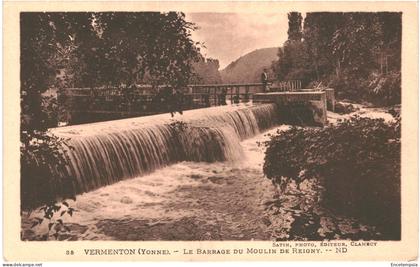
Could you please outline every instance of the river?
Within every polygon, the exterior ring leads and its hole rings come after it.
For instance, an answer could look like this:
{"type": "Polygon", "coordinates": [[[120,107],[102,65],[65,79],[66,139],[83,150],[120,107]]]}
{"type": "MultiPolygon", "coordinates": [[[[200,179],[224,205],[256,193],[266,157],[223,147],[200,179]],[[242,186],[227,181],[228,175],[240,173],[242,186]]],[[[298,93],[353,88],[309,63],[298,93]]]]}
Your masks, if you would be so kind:
{"type": "MultiPolygon", "coordinates": [[[[268,139],[269,135],[290,128],[286,124],[273,127],[239,143],[241,155],[233,160],[212,163],[183,161],[164,167],[146,175],[120,181],[77,196],[76,201],[67,201],[75,210],[71,217],[67,212],[61,218],[58,211],[53,220],[63,219],[69,231],[60,232],[58,240],[314,240],[347,238],[354,234],[374,237],[378,234],[373,227],[364,225],[352,218],[342,218],[325,210],[318,205],[322,196],[322,187],[314,180],[305,181],[298,189],[294,184],[290,184],[286,194],[280,194],[274,185],[263,174],[264,147],[257,144],[268,139]]],[[[30,214],[25,211],[22,217],[22,240],[39,239],[42,234],[48,233],[48,222],[44,221],[40,226],[31,227],[33,218],[41,215],[40,211],[35,211],[30,214]]],[[[331,120],[339,118],[338,114],[328,113],[331,120]]],[[[388,116],[382,112],[375,112],[381,116],[388,116]]],[[[49,239],[54,239],[51,230],[49,239]]]]}

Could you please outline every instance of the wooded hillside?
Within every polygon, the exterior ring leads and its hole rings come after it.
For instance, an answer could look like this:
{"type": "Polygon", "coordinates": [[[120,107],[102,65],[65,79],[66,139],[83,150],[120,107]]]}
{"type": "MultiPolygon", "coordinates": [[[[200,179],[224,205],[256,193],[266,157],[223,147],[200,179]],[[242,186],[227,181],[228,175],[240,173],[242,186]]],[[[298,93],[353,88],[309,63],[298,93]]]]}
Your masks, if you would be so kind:
{"type": "MultiPolygon", "coordinates": [[[[244,55],[228,65],[226,68],[221,71],[221,75],[224,83],[247,83],[260,82],[260,75],[265,67],[270,72],[270,67],[273,61],[277,60],[277,54],[278,48],[274,47],[268,48],[258,49],[249,53],[244,55]]],[[[269,78],[273,78],[273,74],[269,74],[269,78]]]]}

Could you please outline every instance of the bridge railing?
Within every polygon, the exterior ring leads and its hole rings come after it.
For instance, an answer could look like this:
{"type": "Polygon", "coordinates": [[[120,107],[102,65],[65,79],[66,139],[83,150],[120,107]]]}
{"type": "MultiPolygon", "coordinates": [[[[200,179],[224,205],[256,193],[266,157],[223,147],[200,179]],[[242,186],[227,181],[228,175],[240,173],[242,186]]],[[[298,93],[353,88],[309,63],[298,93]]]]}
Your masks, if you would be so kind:
{"type": "Polygon", "coordinates": [[[291,80],[287,81],[274,81],[270,87],[270,91],[278,92],[295,91],[302,89],[302,84],[300,80],[291,80]]]}
{"type": "MultiPolygon", "coordinates": [[[[79,123],[122,118],[128,117],[149,115],[168,112],[171,108],[170,97],[172,90],[170,86],[164,86],[154,87],[150,85],[139,85],[131,88],[121,87],[77,88],[70,88],[58,91],[59,102],[65,107],[69,123],[79,123]]],[[[182,106],[183,110],[251,101],[253,94],[263,92],[265,86],[261,83],[249,83],[247,84],[210,84],[190,85],[180,89],[183,93],[181,103],[176,103],[182,106]]]]}
{"type": "MultiPolygon", "coordinates": [[[[155,86],[142,84],[130,88],[122,87],[74,88],[67,88],[58,92],[59,101],[65,108],[68,120],[73,123],[87,122],[122,118],[136,116],[142,116],[168,112],[171,108],[170,97],[172,90],[169,85],[155,86]]],[[[183,93],[182,100],[176,105],[181,105],[184,110],[252,101],[254,94],[268,91],[295,91],[300,89],[301,85],[300,81],[286,81],[282,82],[269,82],[266,89],[264,83],[224,84],[201,84],[189,85],[180,89],[183,93]]]]}

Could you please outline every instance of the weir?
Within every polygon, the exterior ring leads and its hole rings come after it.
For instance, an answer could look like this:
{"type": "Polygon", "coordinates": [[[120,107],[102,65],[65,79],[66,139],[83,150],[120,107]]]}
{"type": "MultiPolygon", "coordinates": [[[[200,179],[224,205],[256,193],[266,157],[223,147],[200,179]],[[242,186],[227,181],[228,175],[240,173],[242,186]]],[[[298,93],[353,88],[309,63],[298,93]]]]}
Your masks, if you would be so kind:
{"type": "MultiPolygon", "coordinates": [[[[63,183],[54,188],[70,187],[71,191],[77,194],[88,191],[126,179],[144,175],[167,165],[182,161],[200,161],[209,162],[230,160],[234,161],[241,158],[242,152],[240,141],[253,136],[270,127],[276,125],[277,119],[276,104],[242,105],[235,106],[215,107],[186,111],[179,121],[172,119],[166,114],[71,126],[51,129],[52,133],[60,137],[69,138],[68,144],[75,148],[68,151],[69,160],[67,164],[68,178],[71,183],[63,183]]],[[[70,188],[63,188],[55,193],[57,197],[70,188]]]]}

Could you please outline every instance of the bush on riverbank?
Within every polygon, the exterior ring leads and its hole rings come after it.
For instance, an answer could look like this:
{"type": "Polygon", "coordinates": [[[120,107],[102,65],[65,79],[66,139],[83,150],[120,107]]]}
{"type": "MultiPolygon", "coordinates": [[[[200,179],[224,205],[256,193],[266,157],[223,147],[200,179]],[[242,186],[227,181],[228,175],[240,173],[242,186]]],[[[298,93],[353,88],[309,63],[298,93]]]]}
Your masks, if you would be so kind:
{"type": "Polygon", "coordinates": [[[360,218],[369,223],[377,226],[385,238],[394,239],[400,239],[400,120],[389,124],[380,119],[372,119],[355,116],[348,120],[340,121],[335,125],[323,128],[301,128],[293,127],[287,131],[278,133],[265,143],[267,147],[264,166],[264,172],[276,185],[285,181],[281,177],[287,177],[299,182],[310,177],[318,177],[325,188],[323,204],[341,214],[360,218]]]}
{"type": "Polygon", "coordinates": [[[44,205],[53,206],[56,202],[58,196],[66,198],[74,198],[74,190],[72,182],[67,176],[66,161],[68,161],[67,150],[72,148],[67,145],[65,140],[54,135],[48,132],[38,131],[34,131],[30,133],[25,132],[22,136],[21,150],[21,206],[22,210],[32,209],[44,205]]]}
{"type": "MultiPolygon", "coordinates": [[[[69,205],[66,198],[75,200],[74,185],[68,175],[66,165],[68,160],[67,150],[73,148],[66,144],[66,140],[53,135],[49,132],[33,130],[35,131],[23,131],[21,135],[20,163],[21,171],[21,192],[20,196],[21,204],[21,211],[27,211],[31,212],[38,208],[41,213],[32,219],[32,224],[31,228],[44,224],[48,224],[48,231],[35,237],[36,240],[47,240],[53,237],[57,240],[60,233],[68,233],[70,230],[63,220],[63,215],[66,214],[72,215],[75,209],[69,205]]],[[[23,232],[21,237],[23,241],[23,232]]]]}

